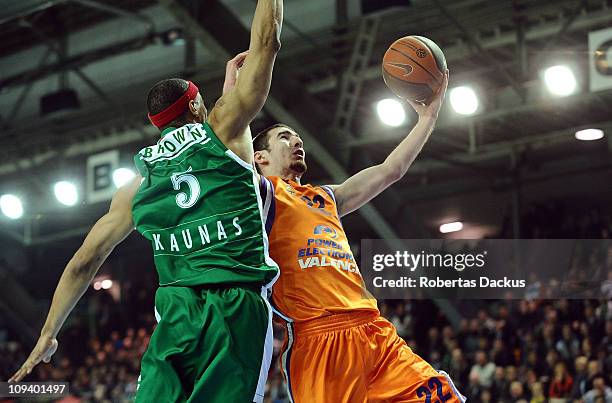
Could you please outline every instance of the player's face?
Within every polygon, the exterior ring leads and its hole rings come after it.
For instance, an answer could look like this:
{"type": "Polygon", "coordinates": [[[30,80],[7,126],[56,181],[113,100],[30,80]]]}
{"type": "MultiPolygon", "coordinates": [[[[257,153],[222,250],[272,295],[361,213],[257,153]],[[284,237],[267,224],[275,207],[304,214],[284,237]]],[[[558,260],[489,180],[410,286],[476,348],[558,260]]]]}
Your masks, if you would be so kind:
{"type": "Polygon", "coordinates": [[[306,171],[307,167],[305,160],[305,153],[302,140],[296,132],[286,127],[272,129],[268,136],[270,170],[276,175],[281,176],[290,173],[300,176],[306,171]]]}

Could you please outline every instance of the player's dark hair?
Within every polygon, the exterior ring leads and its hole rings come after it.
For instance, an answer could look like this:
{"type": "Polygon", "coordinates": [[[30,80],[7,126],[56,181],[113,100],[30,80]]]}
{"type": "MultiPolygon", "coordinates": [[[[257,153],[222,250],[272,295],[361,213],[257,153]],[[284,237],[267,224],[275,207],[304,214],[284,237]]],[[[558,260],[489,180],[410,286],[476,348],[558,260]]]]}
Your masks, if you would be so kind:
{"type": "Polygon", "coordinates": [[[275,124],[270,126],[260,131],[253,139],[253,145],[254,151],[260,151],[269,149],[269,135],[270,131],[276,128],[282,127],[290,129],[290,127],[284,124],[280,123],[275,124]]]}
{"type": "MultiPolygon", "coordinates": [[[[159,113],[177,101],[187,90],[189,86],[188,81],[178,78],[172,78],[157,82],[149,91],[147,98],[147,106],[148,112],[152,115],[159,113]]],[[[179,127],[189,123],[187,119],[189,110],[186,110],[183,114],[168,124],[166,127],[179,127]]]]}

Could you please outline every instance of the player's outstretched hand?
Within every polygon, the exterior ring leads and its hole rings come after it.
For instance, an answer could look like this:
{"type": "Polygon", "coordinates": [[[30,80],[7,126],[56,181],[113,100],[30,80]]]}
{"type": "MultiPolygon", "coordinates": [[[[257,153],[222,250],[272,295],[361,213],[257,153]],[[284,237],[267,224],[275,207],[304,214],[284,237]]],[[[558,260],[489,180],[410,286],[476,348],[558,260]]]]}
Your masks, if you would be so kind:
{"type": "Polygon", "coordinates": [[[58,345],[57,339],[45,336],[40,336],[36,345],[28,358],[22,366],[9,380],[9,382],[20,382],[26,375],[30,374],[33,368],[42,361],[48,363],[57,349],[58,345]]]}
{"type": "Polygon", "coordinates": [[[408,101],[415,110],[419,116],[419,118],[430,118],[437,119],[437,118],[447,90],[449,78],[449,73],[448,68],[445,72],[443,82],[438,91],[434,96],[432,100],[428,105],[409,100],[408,101]]]}
{"type": "Polygon", "coordinates": [[[225,94],[235,87],[237,79],[239,70],[243,65],[249,53],[248,50],[239,54],[232,59],[227,62],[225,79],[223,89],[223,94],[225,94]]]}

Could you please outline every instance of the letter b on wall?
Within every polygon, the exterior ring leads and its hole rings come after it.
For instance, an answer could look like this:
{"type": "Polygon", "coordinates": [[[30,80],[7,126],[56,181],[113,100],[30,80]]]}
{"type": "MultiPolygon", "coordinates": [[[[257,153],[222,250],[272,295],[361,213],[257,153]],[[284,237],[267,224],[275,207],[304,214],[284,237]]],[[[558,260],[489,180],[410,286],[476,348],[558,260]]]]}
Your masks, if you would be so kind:
{"type": "Polygon", "coordinates": [[[90,156],[87,160],[87,203],[95,203],[110,200],[116,190],[112,177],[113,173],[119,166],[119,154],[118,150],[114,150],[90,156]]]}

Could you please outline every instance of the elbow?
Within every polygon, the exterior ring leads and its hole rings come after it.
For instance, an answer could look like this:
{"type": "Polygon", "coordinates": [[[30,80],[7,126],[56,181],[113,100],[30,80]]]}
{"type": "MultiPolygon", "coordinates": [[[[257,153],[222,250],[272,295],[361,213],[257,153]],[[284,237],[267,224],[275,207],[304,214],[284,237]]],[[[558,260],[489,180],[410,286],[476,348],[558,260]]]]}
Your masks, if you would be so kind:
{"type": "Polygon", "coordinates": [[[262,39],[262,47],[272,53],[277,53],[280,51],[281,47],[280,34],[281,30],[279,22],[275,21],[272,24],[272,28],[267,32],[264,35],[262,39]]]}
{"type": "Polygon", "coordinates": [[[385,171],[385,182],[389,184],[392,184],[398,181],[405,175],[405,171],[400,166],[384,165],[385,171]]]}

